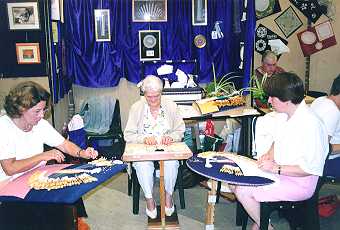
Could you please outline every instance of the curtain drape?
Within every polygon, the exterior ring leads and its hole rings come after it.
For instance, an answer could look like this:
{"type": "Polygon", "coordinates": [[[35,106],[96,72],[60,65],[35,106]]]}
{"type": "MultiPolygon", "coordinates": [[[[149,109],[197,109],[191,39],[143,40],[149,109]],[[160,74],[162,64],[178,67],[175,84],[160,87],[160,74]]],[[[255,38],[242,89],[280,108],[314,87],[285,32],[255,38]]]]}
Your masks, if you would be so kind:
{"type": "Polygon", "coordinates": [[[129,81],[137,83],[141,80],[141,63],[139,59],[139,45],[138,30],[161,30],[161,60],[198,60],[198,82],[205,83],[212,81],[212,63],[214,63],[218,79],[227,73],[235,71],[244,73],[243,85],[248,85],[251,68],[251,61],[253,53],[253,32],[255,27],[254,0],[248,0],[247,6],[244,10],[244,1],[222,0],[208,0],[207,12],[208,22],[207,26],[193,26],[191,17],[192,5],[192,0],[167,0],[167,22],[132,22],[132,0],[74,0],[64,1],[65,29],[64,33],[66,57],[65,75],[72,82],[79,85],[89,87],[110,87],[118,85],[120,78],[125,77],[129,81]],[[111,42],[96,42],[94,27],[94,9],[110,9],[110,20],[111,42]],[[194,37],[200,33],[206,37],[207,43],[205,47],[200,49],[193,44],[194,37]],[[216,21],[218,22],[224,37],[219,39],[213,39],[211,34],[216,21]],[[245,42],[244,59],[244,69],[240,70],[240,41],[245,42]],[[242,22],[240,17],[245,9],[247,13],[247,20],[242,22]],[[235,30],[235,19],[240,26],[240,31],[235,30]]]}

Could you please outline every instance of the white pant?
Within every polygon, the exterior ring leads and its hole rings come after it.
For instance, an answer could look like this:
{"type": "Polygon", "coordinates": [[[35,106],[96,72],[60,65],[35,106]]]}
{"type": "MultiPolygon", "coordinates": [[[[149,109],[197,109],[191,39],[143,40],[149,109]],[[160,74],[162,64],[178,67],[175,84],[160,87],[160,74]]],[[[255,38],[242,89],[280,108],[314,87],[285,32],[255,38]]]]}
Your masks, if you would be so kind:
{"type": "MultiPolygon", "coordinates": [[[[144,161],[142,162],[135,162],[133,163],[133,167],[135,168],[139,183],[144,193],[145,197],[145,198],[149,199],[152,198],[153,186],[154,180],[153,176],[154,170],[154,165],[153,161],[144,161]]],[[[167,160],[169,161],[164,161],[164,179],[165,189],[168,194],[172,195],[175,185],[177,177],[179,162],[176,160],[167,160]]]]}

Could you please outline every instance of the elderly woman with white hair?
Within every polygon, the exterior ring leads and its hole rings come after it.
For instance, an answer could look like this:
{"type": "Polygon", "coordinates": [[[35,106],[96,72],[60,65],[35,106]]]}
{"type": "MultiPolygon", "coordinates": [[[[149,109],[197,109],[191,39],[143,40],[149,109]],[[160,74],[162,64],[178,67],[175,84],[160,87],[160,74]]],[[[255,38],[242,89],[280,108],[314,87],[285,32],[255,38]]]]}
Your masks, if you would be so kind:
{"type": "MultiPolygon", "coordinates": [[[[149,145],[154,145],[159,144],[168,145],[174,142],[179,142],[183,137],[185,129],[184,122],[175,103],[162,97],[163,83],[161,79],[152,75],[148,75],[143,81],[141,87],[144,97],[132,105],[126,127],[124,133],[124,137],[127,143],[143,143],[149,145]]],[[[142,162],[134,162],[133,167],[135,168],[138,179],[144,193],[146,200],[146,214],[153,219],[157,217],[157,208],[152,193],[154,180],[153,176],[154,170],[154,165],[152,161],[144,161],[142,162]]],[[[170,217],[174,211],[174,206],[172,196],[176,181],[179,164],[177,160],[169,160],[164,162],[165,200],[165,214],[170,217]]]]}

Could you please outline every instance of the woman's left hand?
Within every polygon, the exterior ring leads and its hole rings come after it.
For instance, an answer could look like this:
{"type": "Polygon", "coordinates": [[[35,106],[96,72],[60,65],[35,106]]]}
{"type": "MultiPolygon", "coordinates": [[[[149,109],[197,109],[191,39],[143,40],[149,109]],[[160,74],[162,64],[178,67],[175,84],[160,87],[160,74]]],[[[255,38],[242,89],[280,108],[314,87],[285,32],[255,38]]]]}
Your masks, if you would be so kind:
{"type": "Polygon", "coordinates": [[[161,144],[166,145],[170,145],[173,141],[173,139],[169,136],[163,136],[161,140],[161,144]]]}
{"type": "Polygon", "coordinates": [[[262,161],[258,161],[258,166],[261,170],[270,172],[275,173],[276,173],[276,170],[278,166],[276,162],[272,160],[260,160],[262,161]]]}
{"type": "Polygon", "coordinates": [[[91,147],[89,147],[84,150],[81,151],[83,152],[79,155],[83,158],[90,159],[94,159],[98,156],[98,152],[93,148],[91,147]]]}

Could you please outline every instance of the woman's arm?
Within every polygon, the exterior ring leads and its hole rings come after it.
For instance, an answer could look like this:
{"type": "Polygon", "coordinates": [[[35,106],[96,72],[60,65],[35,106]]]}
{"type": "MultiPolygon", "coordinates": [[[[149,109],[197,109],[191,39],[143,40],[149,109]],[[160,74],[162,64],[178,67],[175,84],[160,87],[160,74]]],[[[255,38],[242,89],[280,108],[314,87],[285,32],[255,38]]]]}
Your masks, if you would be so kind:
{"type": "Polygon", "coordinates": [[[53,149],[36,155],[25,159],[17,160],[16,158],[12,158],[1,160],[0,161],[1,166],[4,171],[6,175],[11,176],[18,173],[24,172],[31,169],[37,165],[42,161],[56,160],[57,162],[61,162],[64,160],[64,156],[60,151],[56,149],[53,149]]]}
{"type": "Polygon", "coordinates": [[[308,176],[312,174],[307,173],[300,168],[300,166],[296,165],[280,165],[273,161],[267,160],[265,160],[258,164],[258,167],[264,171],[267,171],[276,174],[284,175],[289,176],[297,176],[301,177],[304,176],[308,176]]]}
{"type": "Polygon", "coordinates": [[[69,154],[70,155],[75,157],[79,157],[87,159],[94,159],[98,156],[98,152],[91,147],[89,147],[84,150],[72,142],[68,141],[70,140],[65,140],[61,145],[57,146],[57,148],[64,152],[69,154]]]}

